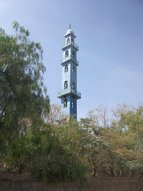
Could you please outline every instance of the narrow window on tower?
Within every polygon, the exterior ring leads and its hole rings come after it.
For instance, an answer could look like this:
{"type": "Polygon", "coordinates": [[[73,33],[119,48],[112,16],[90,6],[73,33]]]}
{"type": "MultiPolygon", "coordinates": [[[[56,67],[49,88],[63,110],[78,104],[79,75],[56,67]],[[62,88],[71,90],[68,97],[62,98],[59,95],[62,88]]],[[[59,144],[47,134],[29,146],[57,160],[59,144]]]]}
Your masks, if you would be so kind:
{"type": "Polygon", "coordinates": [[[66,57],[70,56],[69,55],[68,49],[67,51],[66,49],[65,56],[66,57]]]}
{"type": "Polygon", "coordinates": [[[72,108],[74,108],[74,99],[72,99],[72,103],[71,104],[72,108]]]}
{"type": "Polygon", "coordinates": [[[68,38],[67,41],[67,45],[70,44],[70,38],[68,38]]]}
{"type": "Polygon", "coordinates": [[[64,89],[67,89],[68,87],[68,82],[66,80],[64,83],[64,89]]]}
{"type": "Polygon", "coordinates": [[[75,53],[76,52],[72,51],[72,57],[75,57],[75,53]]]}
{"type": "Polygon", "coordinates": [[[76,89],[75,88],[75,83],[73,81],[71,86],[72,90],[76,89]]]}
{"type": "Polygon", "coordinates": [[[72,69],[72,73],[76,72],[75,71],[75,68],[72,64],[72,68],[70,69],[72,69]]]}
{"type": "Polygon", "coordinates": [[[65,70],[63,71],[68,72],[68,65],[65,65],[65,70]]]}
{"type": "Polygon", "coordinates": [[[67,106],[67,99],[65,97],[64,102],[64,103],[63,107],[66,108],[67,106]]]}
{"type": "Polygon", "coordinates": [[[75,39],[71,38],[71,43],[74,44],[74,40],[75,39]]]}

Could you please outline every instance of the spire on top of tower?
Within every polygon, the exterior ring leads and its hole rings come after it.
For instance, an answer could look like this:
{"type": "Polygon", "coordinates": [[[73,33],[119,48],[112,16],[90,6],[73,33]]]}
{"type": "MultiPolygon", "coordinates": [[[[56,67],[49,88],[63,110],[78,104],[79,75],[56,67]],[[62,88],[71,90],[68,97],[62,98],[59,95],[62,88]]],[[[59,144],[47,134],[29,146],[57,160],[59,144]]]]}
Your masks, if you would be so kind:
{"type": "Polygon", "coordinates": [[[67,31],[65,35],[65,37],[70,34],[71,34],[75,37],[76,37],[72,29],[71,28],[71,22],[69,25],[69,29],[67,31]]]}

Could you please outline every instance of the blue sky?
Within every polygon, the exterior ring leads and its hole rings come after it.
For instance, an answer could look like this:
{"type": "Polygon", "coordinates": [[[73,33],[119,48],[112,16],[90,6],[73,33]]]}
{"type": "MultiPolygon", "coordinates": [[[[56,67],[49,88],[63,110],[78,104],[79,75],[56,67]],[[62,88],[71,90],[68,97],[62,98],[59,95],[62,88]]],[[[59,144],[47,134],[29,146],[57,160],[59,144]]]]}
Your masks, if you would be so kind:
{"type": "Polygon", "coordinates": [[[64,35],[70,23],[77,37],[76,42],[79,46],[78,58],[79,62],[78,73],[78,89],[82,94],[82,99],[78,101],[78,114],[79,118],[85,116],[88,111],[93,109],[100,105],[103,105],[112,108],[120,104],[130,104],[136,106],[143,103],[143,18],[143,0],[59,0],[0,0],[0,25],[8,34],[12,33],[12,22],[17,21],[31,32],[31,39],[40,42],[44,50],[44,63],[47,69],[47,70],[44,76],[44,81],[50,97],[51,103],[60,104],[60,101],[57,97],[57,93],[61,88],[61,67],[60,63],[62,58],[62,53],[61,48],[64,41],[64,35]]]}

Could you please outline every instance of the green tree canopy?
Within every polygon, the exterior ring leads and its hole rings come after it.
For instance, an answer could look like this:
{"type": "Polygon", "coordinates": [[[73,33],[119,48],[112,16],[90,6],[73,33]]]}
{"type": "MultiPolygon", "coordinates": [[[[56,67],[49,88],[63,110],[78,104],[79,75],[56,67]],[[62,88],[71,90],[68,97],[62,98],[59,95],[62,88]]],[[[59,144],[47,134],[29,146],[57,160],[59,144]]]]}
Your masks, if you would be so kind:
{"type": "Polygon", "coordinates": [[[24,119],[30,120],[31,124],[33,121],[34,123],[46,115],[49,110],[49,98],[46,93],[46,90],[43,85],[43,79],[42,75],[45,70],[45,68],[42,62],[42,49],[39,43],[35,43],[29,39],[29,32],[22,27],[16,22],[12,25],[15,31],[15,35],[7,35],[4,30],[0,29],[0,122],[1,128],[9,128],[10,131],[17,130],[19,131],[22,126],[22,122],[24,122],[24,119]]]}
{"type": "Polygon", "coordinates": [[[2,151],[8,143],[8,141],[10,145],[11,140],[15,139],[20,133],[25,132],[28,126],[32,126],[38,128],[38,124],[42,123],[47,115],[49,111],[49,98],[47,95],[46,89],[43,84],[43,74],[45,71],[45,67],[42,61],[42,49],[40,44],[35,42],[31,41],[29,37],[29,32],[25,28],[20,26],[16,21],[13,25],[13,28],[15,32],[14,35],[10,35],[6,34],[4,30],[0,29],[0,135],[1,153],[2,151]]]}

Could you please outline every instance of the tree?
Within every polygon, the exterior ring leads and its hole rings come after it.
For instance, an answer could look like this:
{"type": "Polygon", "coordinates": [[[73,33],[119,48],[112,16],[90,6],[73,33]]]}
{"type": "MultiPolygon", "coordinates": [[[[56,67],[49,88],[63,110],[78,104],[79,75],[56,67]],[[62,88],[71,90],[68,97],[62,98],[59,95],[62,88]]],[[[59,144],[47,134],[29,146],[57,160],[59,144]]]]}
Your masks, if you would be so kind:
{"type": "Polygon", "coordinates": [[[86,158],[84,156],[81,147],[82,134],[83,135],[81,128],[79,126],[77,121],[74,120],[76,119],[71,118],[68,123],[60,124],[58,128],[55,128],[55,131],[59,138],[61,145],[64,149],[66,151],[66,155],[64,157],[64,162],[63,160],[65,171],[66,169],[68,180],[69,178],[72,180],[78,180],[83,181],[88,175],[88,170],[89,170],[86,158]]]}
{"type": "Polygon", "coordinates": [[[89,113],[88,118],[82,119],[81,118],[80,125],[82,129],[81,133],[82,137],[80,141],[80,145],[82,150],[83,155],[86,157],[93,175],[94,176],[142,176],[143,172],[143,162],[142,164],[143,156],[143,141],[142,137],[143,127],[143,107],[134,108],[124,105],[117,108],[113,112],[112,120],[108,123],[107,117],[105,112],[102,113],[100,109],[96,109],[96,110],[89,113]]]}
{"type": "Polygon", "coordinates": [[[59,126],[60,124],[67,123],[68,119],[68,116],[61,111],[61,106],[56,104],[52,104],[50,107],[50,111],[48,115],[47,122],[49,124],[50,124],[54,125],[59,126]]]}
{"type": "Polygon", "coordinates": [[[142,161],[143,157],[143,141],[142,137],[143,131],[143,108],[142,106],[135,108],[127,106],[123,106],[122,108],[121,106],[114,111],[115,117],[115,119],[111,125],[118,134],[118,138],[116,138],[116,153],[124,162],[124,166],[122,172],[124,175],[129,174],[127,175],[133,176],[142,175],[143,173],[143,165],[142,161]]]}
{"type": "Polygon", "coordinates": [[[49,111],[49,98],[47,95],[46,89],[43,84],[43,76],[42,76],[45,71],[45,67],[42,62],[42,49],[40,44],[29,40],[29,32],[18,24],[17,22],[13,22],[13,28],[15,31],[15,35],[7,35],[4,30],[0,29],[0,139],[1,149],[0,153],[2,156],[2,151],[5,151],[7,147],[11,144],[14,139],[21,139],[22,134],[24,134],[29,126],[39,128],[41,123],[43,123],[45,118],[49,111]]]}
{"type": "Polygon", "coordinates": [[[109,127],[110,125],[110,120],[109,113],[107,108],[101,105],[99,107],[95,108],[95,109],[88,112],[87,117],[88,118],[92,121],[93,125],[94,125],[98,128],[103,127],[101,128],[109,127]]]}
{"type": "Polygon", "coordinates": [[[81,138],[80,145],[82,152],[88,163],[90,167],[91,173],[92,171],[92,176],[99,176],[105,174],[107,166],[108,166],[110,158],[110,148],[107,141],[105,141],[103,132],[104,132],[103,126],[102,128],[100,119],[102,118],[98,118],[98,123],[96,123],[97,115],[93,115],[94,113],[94,112],[90,112],[90,118],[81,119],[80,123],[81,133],[81,138]],[[99,126],[100,123],[100,128],[99,126]]]}
{"type": "Polygon", "coordinates": [[[29,171],[40,178],[48,180],[49,182],[58,181],[66,181],[81,180],[85,177],[86,167],[81,157],[77,151],[79,149],[76,144],[78,135],[75,123],[71,121],[69,125],[65,120],[63,124],[63,116],[60,111],[60,108],[56,106],[49,106],[49,99],[43,85],[43,75],[45,68],[42,62],[42,49],[39,43],[31,42],[29,38],[29,32],[22,27],[19,26],[18,23],[14,23],[15,35],[11,36],[6,34],[2,29],[0,33],[0,109],[0,142],[1,146],[0,155],[0,169],[20,173],[24,170],[29,171]],[[56,124],[60,128],[53,128],[56,124]],[[48,112],[51,108],[51,113],[48,112]],[[64,144],[68,141],[68,144],[64,144]]]}

